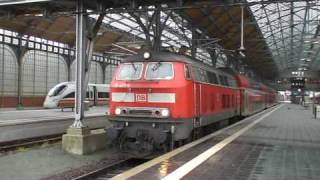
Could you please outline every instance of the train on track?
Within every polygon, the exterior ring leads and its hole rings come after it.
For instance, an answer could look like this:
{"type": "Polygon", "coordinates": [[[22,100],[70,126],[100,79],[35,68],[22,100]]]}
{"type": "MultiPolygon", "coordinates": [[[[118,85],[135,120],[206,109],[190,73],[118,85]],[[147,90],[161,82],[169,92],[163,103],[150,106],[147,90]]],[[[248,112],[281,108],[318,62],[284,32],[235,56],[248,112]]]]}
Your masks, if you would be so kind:
{"type": "Polygon", "coordinates": [[[206,127],[235,117],[244,116],[249,116],[277,104],[277,92],[269,87],[230,70],[231,69],[220,69],[207,65],[183,55],[164,52],[151,53],[147,53],[136,55],[129,57],[118,66],[110,86],[111,93],[110,104],[110,114],[109,119],[113,126],[107,129],[109,142],[117,143],[123,148],[151,151],[155,148],[162,148],[164,149],[172,147],[174,143],[187,140],[199,133],[206,127]]]}
{"type": "MultiPolygon", "coordinates": [[[[59,102],[64,101],[74,101],[75,95],[75,82],[62,82],[53,87],[48,93],[43,104],[44,109],[45,108],[57,108],[59,104],[59,102]]],[[[96,105],[104,105],[108,103],[109,99],[110,85],[108,84],[88,84],[88,86],[86,94],[86,100],[90,102],[89,103],[91,106],[96,105]]]]}

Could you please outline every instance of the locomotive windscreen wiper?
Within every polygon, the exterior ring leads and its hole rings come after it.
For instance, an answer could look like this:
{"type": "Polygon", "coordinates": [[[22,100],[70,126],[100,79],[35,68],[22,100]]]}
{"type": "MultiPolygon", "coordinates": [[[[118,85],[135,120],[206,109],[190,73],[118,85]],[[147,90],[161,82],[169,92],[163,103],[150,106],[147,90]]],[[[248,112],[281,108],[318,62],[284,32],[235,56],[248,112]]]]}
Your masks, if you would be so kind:
{"type": "Polygon", "coordinates": [[[152,71],[156,71],[161,65],[161,62],[159,60],[156,65],[152,67],[152,71]]]}
{"type": "Polygon", "coordinates": [[[135,72],[137,71],[137,68],[133,62],[131,64],[135,72]]]}

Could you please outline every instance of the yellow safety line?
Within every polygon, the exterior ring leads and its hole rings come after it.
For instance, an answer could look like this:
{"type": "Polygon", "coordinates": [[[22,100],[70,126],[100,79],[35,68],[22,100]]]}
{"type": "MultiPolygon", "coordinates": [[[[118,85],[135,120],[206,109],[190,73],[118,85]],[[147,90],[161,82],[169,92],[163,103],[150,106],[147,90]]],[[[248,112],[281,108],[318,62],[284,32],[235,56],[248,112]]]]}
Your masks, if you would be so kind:
{"type": "Polygon", "coordinates": [[[162,179],[163,180],[173,180],[180,179],[197,167],[216,153],[232,142],[234,140],[240,136],[251,128],[255,125],[260,122],[264,119],[282,106],[280,106],[275,109],[265,114],[261,117],[240,130],[239,131],[220,142],[204,152],[188,162],[181,166],[177,169],[162,179]]]}

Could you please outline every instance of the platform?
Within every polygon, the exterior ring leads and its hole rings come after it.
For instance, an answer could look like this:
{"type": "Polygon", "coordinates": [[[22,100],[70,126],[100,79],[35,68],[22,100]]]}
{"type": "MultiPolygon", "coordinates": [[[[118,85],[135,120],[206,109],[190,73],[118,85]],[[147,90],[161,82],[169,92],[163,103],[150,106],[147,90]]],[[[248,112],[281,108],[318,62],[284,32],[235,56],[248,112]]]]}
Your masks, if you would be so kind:
{"type": "Polygon", "coordinates": [[[288,104],[282,104],[250,117],[215,133],[184,146],[121,174],[114,178],[123,179],[123,178],[136,179],[203,179],[253,180],[263,180],[280,179],[287,180],[319,179],[320,175],[320,120],[312,118],[311,109],[306,109],[300,105],[288,104]]]}
{"type": "MultiPolygon", "coordinates": [[[[39,121],[50,120],[61,119],[70,118],[74,117],[74,112],[70,110],[67,109],[63,112],[61,112],[61,109],[38,109],[22,110],[18,110],[7,109],[3,110],[0,110],[0,125],[8,124],[13,123],[22,123],[39,121]]],[[[85,111],[85,115],[88,116],[96,116],[105,115],[109,108],[108,106],[93,106],[95,107],[91,107],[88,111],[85,111]]]]}
{"type": "MultiPolygon", "coordinates": [[[[44,109],[40,110],[16,110],[0,111],[0,142],[3,142],[35,137],[51,135],[60,134],[64,133],[67,128],[71,125],[74,120],[74,112],[70,111],[61,112],[60,109],[44,109]]],[[[99,106],[95,107],[91,107],[89,111],[85,111],[85,117],[84,124],[92,128],[102,128],[106,127],[109,123],[106,117],[106,113],[108,112],[108,106],[99,106]]]]}

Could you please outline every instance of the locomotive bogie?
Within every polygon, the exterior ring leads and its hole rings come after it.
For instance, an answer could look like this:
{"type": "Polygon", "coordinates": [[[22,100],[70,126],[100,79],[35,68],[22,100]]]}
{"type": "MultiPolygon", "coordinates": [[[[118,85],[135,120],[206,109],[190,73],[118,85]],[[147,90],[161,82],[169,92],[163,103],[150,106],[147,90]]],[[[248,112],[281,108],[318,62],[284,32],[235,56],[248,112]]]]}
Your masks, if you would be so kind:
{"type": "Polygon", "coordinates": [[[109,120],[112,122],[113,126],[111,129],[107,129],[109,139],[110,143],[118,143],[120,144],[124,142],[129,143],[131,143],[130,148],[134,149],[139,148],[140,145],[149,143],[156,148],[160,149],[164,146],[166,146],[168,142],[172,141],[177,141],[183,139],[187,139],[191,135],[193,125],[191,119],[184,119],[178,120],[164,119],[166,120],[147,118],[142,119],[140,118],[118,118],[114,119],[110,118],[109,120]],[[122,137],[126,138],[125,142],[122,138],[121,140],[117,142],[117,138],[121,138],[122,137]],[[135,148],[133,146],[138,146],[135,148]]]}

